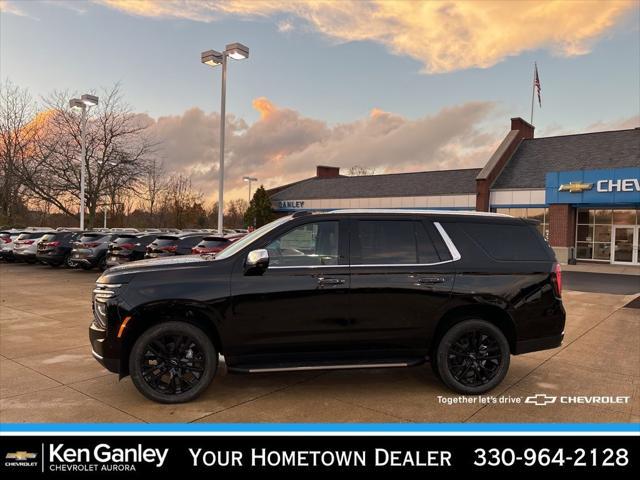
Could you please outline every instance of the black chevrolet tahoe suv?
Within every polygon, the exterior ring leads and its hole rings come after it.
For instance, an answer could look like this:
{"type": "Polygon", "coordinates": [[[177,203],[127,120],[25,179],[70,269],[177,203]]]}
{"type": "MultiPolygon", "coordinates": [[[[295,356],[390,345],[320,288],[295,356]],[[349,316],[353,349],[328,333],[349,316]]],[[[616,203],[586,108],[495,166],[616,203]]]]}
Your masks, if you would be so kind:
{"type": "Polygon", "coordinates": [[[535,222],[503,215],[466,212],[388,210],[339,210],[323,213],[298,213],[279,219],[245,236],[218,254],[145,260],[107,270],[98,280],[93,295],[94,318],[89,330],[94,358],[121,377],[130,375],[141,394],[161,403],[187,402],[205,391],[216,373],[219,355],[223,355],[229,372],[251,373],[293,370],[399,367],[430,362],[436,374],[450,389],[465,394],[480,394],[497,386],[507,374],[511,355],[558,347],[563,339],[565,313],[561,299],[561,273],[551,249],[537,230],[535,222]]]}

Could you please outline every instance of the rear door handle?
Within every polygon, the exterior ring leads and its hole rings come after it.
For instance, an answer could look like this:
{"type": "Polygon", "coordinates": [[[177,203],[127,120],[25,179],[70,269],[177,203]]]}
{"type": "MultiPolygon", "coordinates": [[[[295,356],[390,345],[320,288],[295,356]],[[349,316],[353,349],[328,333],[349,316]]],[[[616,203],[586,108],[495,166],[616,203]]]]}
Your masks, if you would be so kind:
{"type": "Polygon", "coordinates": [[[442,277],[424,277],[426,278],[422,278],[418,279],[417,283],[422,285],[433,284],[445,283],[446,279],[442,277]]]}
{"type": "Polygon", "coordinates": [[[341,285],[345,283],[345,279],[319,277],[317,280],[318,284],[319,285],[323,286],[336,285],[341,285]]]}

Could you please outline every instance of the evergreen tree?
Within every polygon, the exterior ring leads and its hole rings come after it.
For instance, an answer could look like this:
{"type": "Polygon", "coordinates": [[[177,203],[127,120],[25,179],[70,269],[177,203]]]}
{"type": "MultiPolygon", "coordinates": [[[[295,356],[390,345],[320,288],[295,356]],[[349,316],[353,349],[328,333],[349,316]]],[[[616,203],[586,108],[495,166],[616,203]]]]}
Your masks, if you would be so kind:
{"type": "Polygon", "coordinates": [[[262,226],[270,222],[275,219],[275,216],[271,206],[271,201],[264,187],[261,185],[255,192],[247,210],[244,216],[244,221],[247,226],[253,226],[257,228],[262,226]]]}

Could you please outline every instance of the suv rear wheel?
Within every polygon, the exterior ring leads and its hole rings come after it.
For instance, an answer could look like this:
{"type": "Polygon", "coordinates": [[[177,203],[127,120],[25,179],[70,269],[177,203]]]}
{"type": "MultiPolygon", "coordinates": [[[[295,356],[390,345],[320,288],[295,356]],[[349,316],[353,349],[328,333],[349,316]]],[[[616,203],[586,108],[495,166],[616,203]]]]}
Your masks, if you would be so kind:
{"type": "Polygon", "coordinates": [[[435,366],[442,381],[451,389],[462,394],[480,394],[491,390],[503,380],[508,370],[510,361],[510,351],[508,342],[503,333],[494,325],[484,320],[478,319],[468,319],[453,325],[442,337],[436,351],[435,366]]]}
{"type": "Polygon", "coordinates": [[[207,388],[213,379],[217,370],[218,356],[213,344],[207,335],[199,327],[183,322],[172,321],[152,326],[136,340],[129,358],[129,368],[132,379],[138,390],[149,399],[162,403],[184,403],[196,398],[207,388]]]}

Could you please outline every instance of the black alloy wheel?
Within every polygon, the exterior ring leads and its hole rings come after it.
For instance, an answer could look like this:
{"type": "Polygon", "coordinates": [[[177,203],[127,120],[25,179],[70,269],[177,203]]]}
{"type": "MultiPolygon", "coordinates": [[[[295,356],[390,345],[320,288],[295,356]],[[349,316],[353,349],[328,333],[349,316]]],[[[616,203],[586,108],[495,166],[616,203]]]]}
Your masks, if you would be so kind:
{"type": "Polygon", "coordinates": [[[206,389],[214,377],[217,366],[218,355],[210,339],[202,330],[188,323],[172,321],[154,326],[142,334],[135,343],[130,356],[130,372],[135,385],[142,394],[155,401],[163,403],[181,403],[194,399],[206,389]]]}
{"type": "Polygon", "coordinates": [[[509,344],[503,333],[494,325],[486,321],[478,319],[469,319],[456,324],[444,335],[438,346],[436,357],[436,364],[439,375],[444,383],[452,389],[462,394],[479,394],[490,390],[496,386],[502,381],[508,370],[510,358],[509,344]]]}

